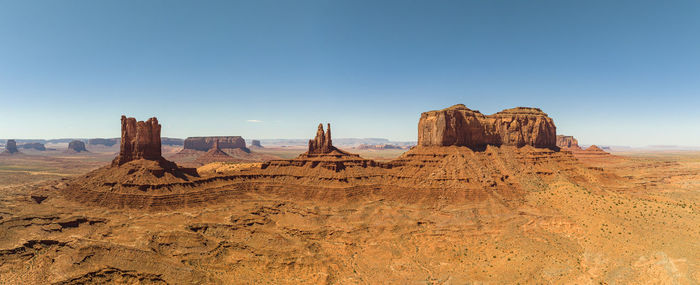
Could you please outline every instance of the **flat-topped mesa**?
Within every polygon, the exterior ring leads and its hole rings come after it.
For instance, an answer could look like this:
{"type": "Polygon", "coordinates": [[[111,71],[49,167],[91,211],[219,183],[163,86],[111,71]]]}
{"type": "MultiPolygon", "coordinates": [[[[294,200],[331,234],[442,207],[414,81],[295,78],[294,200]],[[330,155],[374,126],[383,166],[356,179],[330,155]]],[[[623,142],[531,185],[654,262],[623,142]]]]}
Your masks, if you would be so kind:
{"type": "Polygon", "coordinates": [[[162,160],[160,131],[161,133],[161,126],[155,117],[151,118],[146,121],[138,121],[134,118],[128,118],[122,115],[121,120],[121,129],[120,152],[118,156],[113,160],[113,165],[121,165],[130,161],[139,159],[154,160],[162,160]]]}
{"type": "Polygon", "coordinates": [[[14,139],[11,139],[6,141],[5,151],[2,153],[11,154],[19,153],[19,151],[17,147],[16,142],[14,139]]]}
{"type": "Polygon", "coordinates": [[[219,147],[225,149],[233,149],[238,148],[246,152],[250,152],[246,147],[246,142],[242,137],[238,136],[213,136],[211,137],[189,137],[185,139],[184,144],[184,149],[193,150],[203,151],[207,151],[211,149],[215,141],[218,141],[219,147]]]}
{"type": "Polygon", "coordinates": [[[509,109],[490,115],[484,115],[478,111],[472,110],[462,104],[458,104],[445,109],[426,112],[422,113],[418,127],[418,146],[464,146],[472,148],[483,148],[489,145],[505,145],[521,147],[528,145],[541,148],[552,148],[556,146],[556,127],[552,119],[548,115],[537,108],[520,107],[509,109]]]}
{"type": "Polygon", "coordinates": [[[557,140],[556,144],[558,148],[559,147],[563,149],[572,149],[579,150],[581,149],[578,143],[577,139],[572,136],[558,135],[557,136],[557,140]]]}
{"type": "Polygon", "coordinates": [[[87,152],[84,141],[74,140],[68,144],[68,148],[67,151],[70,152],[76,153],[83,152],[87,152]]]}

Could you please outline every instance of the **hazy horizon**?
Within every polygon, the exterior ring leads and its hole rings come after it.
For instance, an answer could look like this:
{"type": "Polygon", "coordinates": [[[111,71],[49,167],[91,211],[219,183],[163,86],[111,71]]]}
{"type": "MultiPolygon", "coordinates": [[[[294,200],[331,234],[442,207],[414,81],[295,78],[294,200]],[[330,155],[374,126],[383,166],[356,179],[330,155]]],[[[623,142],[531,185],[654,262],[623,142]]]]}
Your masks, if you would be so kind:
{"type": "Polygon", "coordinates": [[[573,135],[583,144],[634,146],[665,145],[700,146],[700,36],[700,1],[536,1],[443,1],[439,2],[375,1],[263,1],[245,2],[223,1],[0,1],[0,101],[5,106],[0,124],[0,137],[25,139],[119,137],[119,119],[122,114],[142,120],[158,116],[165,137],[239,135],[245,138],[310,138],[318,123],[332,123],[334,138],[386,138],[393,141],[416,141],[419,113],[461,103],[486,115],[517,106],[539,107],[554,119],[558,134],[573,135]]]}

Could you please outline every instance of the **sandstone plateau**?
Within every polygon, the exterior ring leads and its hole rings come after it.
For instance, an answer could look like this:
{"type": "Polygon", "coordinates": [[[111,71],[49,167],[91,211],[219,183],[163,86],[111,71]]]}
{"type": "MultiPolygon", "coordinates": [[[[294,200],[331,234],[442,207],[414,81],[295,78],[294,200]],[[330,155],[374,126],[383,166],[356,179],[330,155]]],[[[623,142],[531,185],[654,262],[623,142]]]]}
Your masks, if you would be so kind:
{"type": "Polygon", "coordinates": [[[507,109],[492,115],[483,115],[479,111],[471,110],[462,104],[458,104],[442,110],[432,111],[422,113],[420,119],[418,127],[418,146],[464,146],[477,149],[490,145],[522,146],[528,145],[536,147],[549,148],[556,147],[556,128],[552,119],[539,109],[522,107],[507,109]]]}
{"type": "Polygon", "coordinates": [[[114,145],[119,143],[119,138],[113,138],[109,139],[101,138],[96,138],[92,139],[89,139],[88,141],[88,145],[102,145],[110,147],[114,145]]]}

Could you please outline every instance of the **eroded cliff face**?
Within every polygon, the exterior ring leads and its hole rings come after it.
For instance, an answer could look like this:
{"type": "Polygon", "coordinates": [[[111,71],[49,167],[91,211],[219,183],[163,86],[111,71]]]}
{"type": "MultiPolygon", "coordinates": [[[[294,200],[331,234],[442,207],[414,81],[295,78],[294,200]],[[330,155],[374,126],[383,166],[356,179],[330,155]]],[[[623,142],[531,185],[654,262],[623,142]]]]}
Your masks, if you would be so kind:
{"type": "Polygon", "coordinates": [[[418,127],[418,146],[465,146],[473,148],[482,148],[488,145],[502,145],[523,147],[527,145],[544,148],[556,147],[556,127],[552,119],[538,108],[519,107],[505,110],[492,115],[484,115],[478,111],[469,109],[461,103],[445,109],[422,113],[418,127]]]}
{"type": "Polygon", "coordinates": [[[161,127],[156,117],[151,118],[146,121],[138,121],[134,118],[128,118],[122,115],[121,120],[121,131],[120,152],[113,162],[113,165],[121,165],[130,161],[139,159],[158,160],[162,160],[161,149],[161,139],[160,135],[161,127]]]}

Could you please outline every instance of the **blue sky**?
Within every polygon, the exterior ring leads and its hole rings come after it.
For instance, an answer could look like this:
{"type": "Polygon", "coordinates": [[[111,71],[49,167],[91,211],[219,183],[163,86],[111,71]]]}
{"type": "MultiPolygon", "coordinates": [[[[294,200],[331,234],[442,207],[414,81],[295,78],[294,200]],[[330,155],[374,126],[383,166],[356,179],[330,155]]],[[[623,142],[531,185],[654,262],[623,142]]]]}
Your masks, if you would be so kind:
{"type": "Polygon", "coordinates": [[[326,1],[87,1],[0,1],[0,138],[119,137],[119,117],[124,114],[143,120],[156,115],[163,125],[163,136],[241,135],[247,138],[311,138],[319,121],[332,123],[334,137],[381,137],[397,140],[416,140],[419,113],[460,103],[489,114],[515,106],[538,106],[554,118],[559,133],[574,135],[584,144],[623,145],[700,145],[700,1],[559,1],[326,1]]]}

